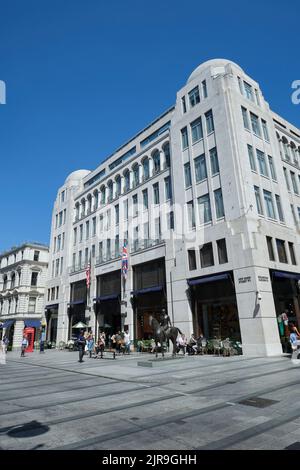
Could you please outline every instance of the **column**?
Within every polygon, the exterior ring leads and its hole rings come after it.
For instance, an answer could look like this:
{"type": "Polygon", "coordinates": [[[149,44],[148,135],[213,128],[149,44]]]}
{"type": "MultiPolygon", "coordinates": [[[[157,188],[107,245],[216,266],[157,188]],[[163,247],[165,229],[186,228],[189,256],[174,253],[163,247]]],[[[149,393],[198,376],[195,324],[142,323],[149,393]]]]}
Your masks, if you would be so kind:
{"type": "Polygon", "coordinates": [[[160,150],[160,170],[163,171],[166,167],[166,161],[165,154],[163,150],[160,150]]]}
{"type": "Polygon", "coordinates": [[[14,350],[21,349],[22,337],[23,339],[24,322],[20,320],[17,320],[14,325],[14,332],[12,348],[14,350]]]}
{"type": "Polygon", "coordinates": [[[244,356],[267,356],[282,355],[282,350],[278,328],[274,301],[271,282],[268,268],[254,267],[234,269],[234,277],[238,310],[243,352],[244,356]]]}
{"type": "Polygon", "coordinates": [[[149,176],[151,177],[153,176],[154,166],[153,158],[151,157],[149,157],[149,176]]]}

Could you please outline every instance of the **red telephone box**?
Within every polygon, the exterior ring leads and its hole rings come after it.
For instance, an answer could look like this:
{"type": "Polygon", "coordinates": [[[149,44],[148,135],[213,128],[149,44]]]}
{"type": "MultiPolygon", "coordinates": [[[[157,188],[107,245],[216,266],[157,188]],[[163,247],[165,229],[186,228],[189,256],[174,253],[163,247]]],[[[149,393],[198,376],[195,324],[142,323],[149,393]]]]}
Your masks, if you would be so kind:
{"type": "Polygon", "coordinates": [[[26,335],[28,342],[28,346],[25,351],[28,352],[33,352],[34,348],[34,343],[35,329],[31,327],[26,327],[24,330],[24,332],[26,335]]]}

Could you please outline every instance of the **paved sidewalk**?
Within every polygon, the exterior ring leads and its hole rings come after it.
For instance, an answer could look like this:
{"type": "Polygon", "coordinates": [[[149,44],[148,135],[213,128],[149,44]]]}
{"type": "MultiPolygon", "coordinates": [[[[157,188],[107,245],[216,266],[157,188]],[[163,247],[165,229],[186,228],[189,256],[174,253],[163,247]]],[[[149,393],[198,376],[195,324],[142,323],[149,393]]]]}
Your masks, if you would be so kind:
{"type": "Polygon", "coordinates": [[[34,352],[21,359],[17,352],[8,353],[6,365],[0,364],[0,400],[1,404],[0,449],[92,449],[155,450],[172,449],[183,450],[206,449],[283,449],[291,445],[300,449],[300,406],[298,402],[300,379],[300,367],[287,356],[264,358],[194,356],[155,362],[153,367],[138,367],[138,362],[152,360],[152,355],[135,353],[128,356],[120,356],[115,359],[91,359],[85,356],[83,364],[78,363],[78,352],[46,350],[44,354],[34,352]]]}

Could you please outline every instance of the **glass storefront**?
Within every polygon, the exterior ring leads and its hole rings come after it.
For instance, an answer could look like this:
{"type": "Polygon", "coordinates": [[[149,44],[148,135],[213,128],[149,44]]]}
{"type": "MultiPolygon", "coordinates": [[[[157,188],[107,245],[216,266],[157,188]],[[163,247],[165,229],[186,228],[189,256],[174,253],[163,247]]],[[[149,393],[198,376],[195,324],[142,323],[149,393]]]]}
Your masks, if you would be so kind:
{"type": "Polygon", "coordinates": [[[228,273],[220,275],[212,276],[189,280],[189,299],[191,303],[193,314],[193,327],[195,336],[198,337],[202,334],[208,339],[216,339],[223,340],[227,338],[233,341],[241,341],[238,312],[233,278],[231,273],[228,273]]]}

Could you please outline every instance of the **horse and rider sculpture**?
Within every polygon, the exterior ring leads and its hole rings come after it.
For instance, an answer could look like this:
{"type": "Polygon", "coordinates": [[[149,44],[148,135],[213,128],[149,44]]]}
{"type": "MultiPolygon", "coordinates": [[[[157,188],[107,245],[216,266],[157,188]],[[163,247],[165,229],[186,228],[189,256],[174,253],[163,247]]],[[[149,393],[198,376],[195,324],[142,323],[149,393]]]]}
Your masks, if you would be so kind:
{"type": "Polygon", "coordinates": [[[176,339],[177,341],[178,334],[182,334],[179,328],[173,326],[169,317],[163,308],[161,316],[161,320],[160,322],[155,318],[151,314],[150,319],[150,326],[152,327],[155,344],[155,353],[158,358],[158,342],[161,346],[162,357],[164,357],[164,351],[163,344],[169,340],[173,341],[172,342],[173,346],[172,356],[176,356],[177,348],[177,344],[176,339]]]}

